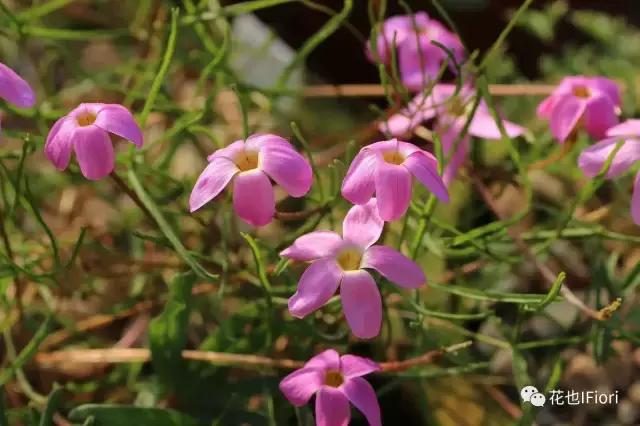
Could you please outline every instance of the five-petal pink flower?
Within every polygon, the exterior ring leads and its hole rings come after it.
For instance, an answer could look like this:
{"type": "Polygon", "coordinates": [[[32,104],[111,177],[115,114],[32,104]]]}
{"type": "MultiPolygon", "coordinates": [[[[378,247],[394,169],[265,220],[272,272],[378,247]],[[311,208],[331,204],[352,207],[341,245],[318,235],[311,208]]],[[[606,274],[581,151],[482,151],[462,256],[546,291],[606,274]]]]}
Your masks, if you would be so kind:
{"type": "Polygon", "coordinates": [[[199,177],[192,191],[189,202],[191,212],[200,208],[219,194],[230,182],[233,187],[233,205],[236,212],[241,219],[254,226],[263,226],[271,222],[275,213],[275,197],[270,178],[283,188],[291,197],[302,197],[310,190],[312,182],[312,170],[307,160],[300,154],[282,137],[271,134],[255,134],[246,139],[237,141],[226,147],[216,151],[208,157],[209,163],[199,177]]]}
{"type": "MultiPolygon", "coordinates": [[[[423,122],[435,118],[433,129],[440,137],[444,154],[451,157],[444,168],[443,179],[447,186],[455,177],[459,168],[464,164],[470,149],[470,136],[486,139],[501,139],[502,135],[498,124],[484,101],[480,101],[470,122],[469,117],[473,110],[474,90],[469,86],[464,86],[457,90],[455,86],[450,84],[437,84],[428,95],[417,95],[405,109],[390,117],[388,121],[380,124],[380,131],[387,131],[393,135],[399,137],[412,131],[423,122]],[[461,137],[468,120],[467,133],[461,137]]],[[[508,121],[501,120],[508,137],[514,138],[521,135],[525,132],[524,128],[508,121]]]]}
{"type": "Polygon", "coordinates": [[[279,385],[280,389],[287,399],[295,406],[303,406],[316,394],[315,409],[317,426],[348,426],[351,416],[349,402],[353,404],[366,418],[370,426],[381,426],[380,408],[373,388],[362,376],[381,370],[379,365],[368,359],[353,355],[339,355],[334,349],[329,349],[313,357],[300,369],[295,371],[284,378],[279,385]]]}
{"type": "Polygon", "coordinates": [[[537,109],[538,117],[550,120],[551,133],[562,144],[568,139],[580,128],[584,128],[593,138],[599,139],[605,136],[606,130],[618,123],[617,113],[621,103],[619,86],[612,80],[602,77],[571,76],[563,78],[559,85],[555,88],[551,95],[541,102],[537,109]]]}
{"type": "Polygon", "coordinates": [[[14,71],[4,64],[0,63],[0,97],[9,102],[21,108],[30,108],[34,106],[36,100],[34,92],[28,83],[14,71]]]}
{"type": "Polygon", "coordinates": [[[449,198],[447,190],[442,179],[438,174],[438,163],[436,158],[430,153],[419,148],[413,144],[394,139],[371,144],[361,149],[352,162],[342,184],[342,195],[348,200],[355,204],[363,204],[368,202],[375,193],[378,208],[381,218],[386,221],[396,220],[405,214],[410,203],[412,191],[412,176],[431,191],[439,199],[447,202],[449,198]]]}
{"type": "Polygon", "coordinates": [[[113,171],[115,164],[114,149],[109,133],[114,134],[135,144],[139,149],[143,145],[143,136],[131,113],[124,106],[117,104],[83,103],[55,123],[48,134],[45,145],[45,154],[57,169],[63,170],[68,167],[72,150],[75,152],[82,173],[87,179],[98,180],[108,175],[113,171]]]}
{"type": "MultiPolygon", "coordinates": [[[[366,43],[367,54],[372,62],[378,60],[385,64],[390,64],[392,48],[395,44],[401,78],[404,85],[412,90],[419,90],[436,77],[443,62],[450,59],[448,53],[439,46],[432,43],[434,41],[449,49],[458,65],[464,60],[465,54],[464,48],[458,36],[449,30],[440,22],[431,18],[424,12],[419,12],[413,15],[392,16],[383,23],[382,29],[376,39],[376,48],[377,58],[371,52],[371,40],[366,43]]],[[[450,70],[456,71],[456,64],[449,63],[450,70]]]]}
{"type": "Polygon", "coordinates": [[[379,334],[382,317],[382,306],[380,293],[374,279],[365,269],[374,269],[390,281],[402,287],[412,289],[418,288],[426,282],[424,274],[418,265],[394,249],[381,245],[374,245],[381,235],[384,224],[378,213],[375,199],[371,199],[367,204],[353,206],[343,220],[343,236],[331,231],[315,231],[301,236],[289,247],[281,252],[281,256],[295,260],[312,262],[301,276],[296,293],[289,300],[288,306],[291,314],[296,317],[302,318],[321,307],[340,289],[340,295],[346,319],[353,333],[359,338],[372,338],[379,334]]]}
{"type": "MultiPolygon", "coordinates": [[[[612,159],[606,174],[606,178],[614,178],[624,173],[635,163],[640,160],[640,119],[632,119],[619,124],[609,129],[606,133],[606,138],[583,150],[578,159],[579,166],[587,176],[593,177],[599,174],[619,143],[623,143],[612,159]]],[[[635,223],[640,225],[640,171],[635,176],[631,204],[631,214],[635,223]]]]}

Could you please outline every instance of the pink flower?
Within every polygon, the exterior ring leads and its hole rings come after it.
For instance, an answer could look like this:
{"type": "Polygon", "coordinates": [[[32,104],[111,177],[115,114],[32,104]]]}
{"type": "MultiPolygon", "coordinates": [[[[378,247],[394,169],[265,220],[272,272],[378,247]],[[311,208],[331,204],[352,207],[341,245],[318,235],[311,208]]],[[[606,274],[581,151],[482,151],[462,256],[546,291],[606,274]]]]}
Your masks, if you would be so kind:
{"type": "Polygon", "coordinates": [[[256,134],[249,137],[245,141],[239,140],[226,147],[216,151],[208,157],[209,164],[200,175],[192,191],[189,202],[191,212],[195,211],[214,198],[229,184],[233,184],[233,206],[239,217],[251,225],[262,226],[271,222],[275,213],[275,198],[270,178],[283,188],[291,197],[302,197],[309,191],[312,183],[312,170],[306,159],[302,156],[282,137],[271,134],[256,134]]]}
{"type": "MultiPolygon", "coordinates": [[[[376,48],[379,59],[382,63],[387,64],[391,61],[392,46],[395,44],[402,82],[411,90],[419,90],[438,74],[441,64],[446,60],[451,60],[445,50],[431,42],[438,42],[450,50],[455,60],[459,65],[465,58],[464,48],[458,36],[435,19],[430,19],[426,13],[419,12],[412,16],[410,15],[395,16],[388,18],[383,24],[382,30],[378,35],[376,41],[376,48]]],[[[367,53],[372,62],[377,61],[371,51],[371,44],[369,40],[366,45],[367,53]]],[[[449,67],[455,72],[456,67],[450,62],[449,67]]]]}
{"type": "Polygon", "coordinates": [[[57,169],[62,170],[66,169],[69,163],[72,149],[74,150],[82,173],[87,179],[98,180],[108,175],[113,171],[115,162],[113,145],[109,133],[114,134],[133,143],[139,148],[143,145],[143,136],[131,113],[124,106],[116,104],[83,103],[55,123],[47,136],[45,147],[45,154],[57,169]]]}
{"type": "Polygon", "coordinates": [[[374,244],[380,237],[384,224],[377,211],[375,199],[371,199],[367,204],[353,206],[348,212],[343,223],[343,237],[332,231],[315,231],[299,237],[290,247],[281,252],[281,256],[295,260],[312,262],[302,275],[296,293],[288,300],[289,311],[294,317],[302,318],[326,304],[340,286],[340,295],[347,322],[355,335],[361,338],[372,338],[379,334],[382,317],[382,307],[380,293],[372,277],[364,268],[375,269],[390,281],[402,287],[414,289],[424,284],[426,279],[421,269],[412,261],[394,249],[384,246],[374,244]]]}
{"type": "Polygon", "coordinates": [[[280,384],[280,390],[294,406],[303,406],[316,394],[315,408],[316,426],[348,426],[351,416],[349,402],[353,404],[366,418],[370,426],[381,426],[380,408],[373,388],[362,376],[380,370],[379,365],[368,359],[353,355],[339,355],[334,349],[329,349],[312,358],[300,369],[295,371],[284,378],[280,384]]]}
{"type": "Polygon", "coordinates": [[[412,175],[440,199],[447,202],[449,198],[447,190],[437,171],[438,167],[436,158],[430,153],[420,149],[412,144],[393,139],[375,143],[365,147],[357,154],[350,166],[342,185],[342,195],[348,200],[355,204],[363,204],[368,202],[375,192],[377,199],[377,205],[381,218],[387,221],[395,220],[404,215],[410,203],[412,188],[412,175]]]}
{"type": "Polygon", "coordinates": [[[30,108],[34,106],[36,101],[34,92],[28,83],[10,68],[0,62],[0,97],[20,108],[30,108]]]}
{"type": "Polygon", "coordinates": [[[621,103],[619,87],[614,81],[603,77],[594,77],[574,76],[564,78],[550,96],[541,102],[537,109],[538,117],[550,120],[551,131],[554,137],[561,143],[565,142],[572,134],[582,127],[594,138],[604,138],[607,129],[618,123],[617,111],[621,103]]]}
{"type": "MultiPolygon", "coordinates": [[[[611,128],[606,133],[606,138],[583,150],[578,159],[579,166],[588,177],[595,177],[602,169],[619,142],[624,142],[613,158],[606,175],[607,178],[614,178],[624,173],[635,163],[640,159],[640,120],[633,118],[611,128]]],[[[631,205],[631,214],[635,223],[640,225],[640,172],[635,176],[631,205]]]]}
{"type": "MultiPolygon", "coordinates": [[[[474,90],[469,86],[463,86],[456,94],[456,86],[448,84],[437,84],[429,95],[417,95],[405,109],[389,118],[387,122],[380,125],[380,131],[387,131],[395,136],[401,136],[414,130],[420,123],[435,118],[433,129],[440,137],[445,155],[450,155],[468,120],[473,108],[474,90]]],[[[447,187],[457,174],[458,169],[465,163],[470,147],[470,136],[486,139],[501,139],[501,132],[486,103],[482,100],[476,109],[475,113],[471,120],[466,134],[459,140],[455,151],[446,165],[443,174],[443,179],[447,187]]],[[[519,136],[525,132],[525,128],[504,120],[502,122],[508,136],[512,138],[519,136]]]]}

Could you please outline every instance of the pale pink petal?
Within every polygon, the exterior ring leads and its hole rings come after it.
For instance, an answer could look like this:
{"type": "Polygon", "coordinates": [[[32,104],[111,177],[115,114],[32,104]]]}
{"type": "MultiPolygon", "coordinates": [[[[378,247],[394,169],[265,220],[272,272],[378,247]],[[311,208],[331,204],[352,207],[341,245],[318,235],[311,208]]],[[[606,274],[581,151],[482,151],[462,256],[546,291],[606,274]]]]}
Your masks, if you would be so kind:
{"type": "Polygon", "coordinates": [[[426,278],[422,270],[417,264],[394,249],[386,246],[378,245],[374,245],[365,251],[362,262],[363,268],[373,268],[386,278],[393,283],[405,288],[413,289],[417,288],[426,283],[426,278]]]}
{"type": "Polygon", "coordinates": [[[575,129],[578,123],[583,116],[586,106],[586,102],[571,95],[568,95],[559,100],[554,108],[553,113],[550,119],[551,129],[553,136],[557,138],[560,143],[563,143],[575,129]]]}
{"type": "Polygon", "coordinates": [[[344,313],[347,321],[354,335],[363,339],[369,339],[378,335],[380,331],[382,318],[382,305],[380,293],[376,284],[370,274],[363,270],[344,272],[342,282],[340,289],[340,294],[344,313]]]}
{"type": "Polygon", "coordinates": [[[360,205],[354,205],[347,213],[343,221],[343,236],[345,240],[354,243],[363,248],[367,248],[378,240],[382,232],[384,226],[384,222],[380,217],[378,212],[376,199],[372,198],[368,203],[360,205]]]}
{"type": "Polygon", "coordinates": [[[271,222],[275,213],[275,198],[273,189],[268,177],[260,170],[256,169],[238,173],[233,182],[233,202],[234,210],[242,220],[254,226],[263,226],[271,222]]]}
{"type": "Polygon", "coordinates": [[[381,426],[381,414],[379,404],[377,400],[376,394],[372,386],[364,379],[360,377],[355,377],[345,382],[342,386],[342,390],[349,400],[366,418],[370,426],[381,426]]]}
{"type": "Polygon", "coordinates": [[[57,169],[62,170],[66,169],[69,163],[73,146],[72,139],[73,134],[76,127],[75,120],[66,115],[54,123],[47,137],[44,152],[47,157],[57,169]]]}
{"type": "Polygon", "coordinates": [[[278,146],[285,149],[289,149],[294,150],[293,146],[284,138],[280,136],[274,134],[262,133],[258,133],[250,136],[246,139],[245,144],[246,149],[254,151],[260,151],[264,148],[270,146],[278,146]]]}
{"type": "Polygon", "coordinates": [[[114,152],[113,145],[107,132],[93,125],[82,127],[76,127],[71,138],[73,143],[77,159],[82,173],[87,179],[96,180],[100,179],[108,175],[113,171],[115,164],[114,152]]]}
{"type": "Polygon", "coordinates": [[[403,15],[401,16],[393,16],[388,18],[384,21],[383,26],[376,40],[376,47],[379,58],[374,57],[371,51],[372,46],[370,40],[367,41],[366,48],[366,53],[372,63],[378,59],[383,63],[388,63],[391,58],[391,54],[394,43],[396,48],[405,41],[408,35],[412,33],[412,20],[410,15],[403,15]]]}
{"type": "Polygon", "coordinates": [[[305,364],[304,368],[312,368],[324,371],[333,370],[340,370],[340,355],[333,349],[327,349],[308,360],[305,364]]]}
{"type": "Polygon", "coordinates": [[[397,219],[404,215],[408,208],[411,197],[411,173],[404,167],[400,165],[395,165],[384,162],[379,162],[375,176],[375,183],[376,195],[380,217],[386,221],[392,221],[397,219]]]}
{"type": "Polygon", "coordinates": [[[403,164],[417,179],[421,183],[428,189],[438,198],[442,201],[447,202],[449,201],[449,195],[446,187],[442,179],[438,173],[438,168],[437,159],[431,154],[424,151],[416,152],[407,157],[407,158],[403,164]]]}
{"type": "Polygon", "coordinates": [[[380,366],[370,359],[354,355],[348,355],[350,354],[341,356],[340,360],[341,364],[340,370],[345,378],[351,378],[363,376],[380,370],[380,366]]]}
{"type": "Polygon", "coordinates": [[[238,140],[223,148],[219,149],[215,151],[207,157],[207,161],[211,161],[215,158],[224,157],[232,161],[234,161],[237,156],[244,151],[245,145],[244,141],[238,140]]]}
{"type": "Polygon", "coordinates": [[[298,318],[302,318],[321,307],[334,295],[341,281],[342,273],[339,267],[334,259],[321,259],[312,263],[301,276],[296,293],[289,299],[288,306],[291,315],[298,318]]]}
{"type": "Polygon", "coordinates": [[[295,406],[300,406],[305,405],[314,394],[320,389],[323,384],[324,378],[323,372],[317,369],[311,368],[302,368],[286,376],[280,383],[279,388],[289,402],[295,406]]]}
{"type": "Polygon", "coordinates": [[[633,220],[636,224],[640,225],[640,172],[635,176],[631,204],[631,212],[633,220]]]}
{"type": "Polygon", "coordinates": [[[211,161],[203,171],[198,178],[191,193],[189,201],[190,211],[193,212],[197,210],[217,196],[229,183],[235,174],[239,172],[235,164],[226,158],[222,157],[218,157],[211,161]]]}
{"type": "MultiPolygon", "coordinates": [[[[502,134],[496,121],[488,109],[487,105],[480,105],[475,114],[469,126],[469,134],[470,134],[479,138],[502,140],[502,134]]],[[[511,139],[519,136],[525,132],[524,128],[508,121],[502,119],[502,124],[506,133],[511,139]]]]}
{"type": "Polygon", "coordinates": [[[341,390],[327,386],[323,386],[317,393],[315,410],[316,416],[316,426],[348,426],[351,414],[348,399],[341,390]]]}
{"type": "MultiPolygon", "coordinates": [[[[609,138],[601,141],[584,149],[580,155],[578,161],[579,166],[587,176],[594,177],[600,172],[621,138],[609,138]]],[[[607,177],[612,178],[620,175],[628,170],[634,162],[640,160],[640,139],[631,139],[624,142],[613,159],[607,173],[607,177]]]]}
{"type": "Polygon", "coordinates": [[[30,108],[34,106],[36,101],[35,94],[29,84],[21,77],[10,68],[0,62],[0,97],[20,108],[30,108]]]}
{"type": "Polygon", "coordinates": [[[143,136],[141,131],[130,111],[123,106],[116,104],[106,104],[98,111],[94,124],[104,130],[114,134],[133,143],[140,148],[143,144],[143,136]]]}
{"type": "Polygon", "coordinates": [[[629,119],[619,124],[614,126],[607,130],[606,136],[611,137],[634,137],[632,136],[640,137],[640,119],[629,119]]]}
{"type": "Polygon", "coordinates": [[[375,189],[375,183],[374,178],[376,168],[379,162],[378,154],[372,150],[364,147],[356,156],[352,162],[343,181],[341,192],[344,198],[355,204],[363,204],[369,201],[372,196],[375,189]]]}
{"type": "Polygon", "coordinates": [[[421,38],[418,44],[414,37],[409,37],[398,52],[398,57],[399,69],[402,82],[405,86],[411,90],[419,90],[425,87],[431,80],[437,76],[442,62],[448,59],[447,55],[438,47],[432,44],[429,39],[421,38]]]}
{"type": "Polygon", "coordinates": [[[387,132],[394,136],[402,136],[411,132],[422,122],[427,119],[421,110],[416,111],[405,111],[392,115],[386,122],[382,121],[379,125],[379,129],[382,133],[387,132]]]}
{"type": "Polygon", "coordinates": [[[292,148],[280,144],[264,145],[260,153],[260,168],[268,175],[290,195],[294,197],[300,197],[306,194],[310,190],[312,182],[312,170],[310,165],[306,159],[292,148]]]}
{"type": "Polygon", "coordinates": [[[315,231],[306,234],[296,239],[292,245],[281,252],[281,256],[300,261],[310,261],[326,257],[333,255],[342,242],[342,238],[337,233],[330,231],[315,231]]]}

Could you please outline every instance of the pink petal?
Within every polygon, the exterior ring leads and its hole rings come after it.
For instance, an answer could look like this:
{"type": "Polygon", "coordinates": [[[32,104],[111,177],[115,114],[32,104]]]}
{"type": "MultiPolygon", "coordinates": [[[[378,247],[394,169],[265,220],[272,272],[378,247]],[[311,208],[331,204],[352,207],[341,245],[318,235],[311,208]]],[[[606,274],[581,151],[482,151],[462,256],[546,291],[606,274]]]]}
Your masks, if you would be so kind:
{"type": "Polygon", "coordinates": [[[344,313],[347,321],[354,335],[360,338],[365,339],[373,338],[379,334],[381,326],[382,316],[382,305],[380,293],[373,279],[369,273],[363,270],[344,272],[340,292],[344,313]]]}
{"type": "Polygon", "coordinates": [[[327,349],[308,360],[304,367],[307,368],[312,368],[324,371],[333,370],[340,370],[340,356],[335,350],[331,349],[327,349]]]}
{"type": "Polygon", "coordinates": [[[302,368],[286,376],[280,383],[279,388],[289,402],[295,406],[301,406],[306,404],[309,400],[323,385],[324,377],[322,372],[313,368],[302,368]]]}
{"type": "Polygon", "coordinates": [[[296,293],[289,299],[288,306],[291,315],[298,318],[302,318],[323,306],[335,293],[341,281],[342,273],[339,267],[334,259],[321,259],[312,263],[301,276],[296,293]]]}
{"type": "Polygon", "coordinates": [[[226,158],[219,157],[212,160],[203,171],[198,178],[195,184],[189,199],[190,212],[194,212],[213,199],[226,187],[233,177],[239,171],[235,164],[226,158]]]}
{"type": "MultiPolygon", "coordinates": [[[[491,114],[486,105],[481,105],[476,112],[469,126],[469,133],[474,136],[486,139],[502,139],[502,134],[495,119],[491,114]]],[[[519,136],[525,132],[524,128],[508,121],[502,120],[506,133],[511,139],[519,136]]]]}
{"type": "Polygon", "coordinates": [[[621,103],[620,89],[618,84],[614,81],[607,78],[601,77],[592,77],[591,80],[590,85],[599,91],[607,96],[615,106],[619,106],[621,103]]]}
{"type": "Polygon", "coordinates": [[[109,137],[107,132],[93,125],[82,127],[76,127],[74,132],[71,138],[73,142],[75,151],[82,174],[88,179],[93,180],[98,180],[108,175],[113,171],[115,164],[113,145],[109,137]]]}
{"type": "Polygon", "coordinates": [[[369,201],[373,194],[375,188],[374,183],[374,175],[379,160],[376,153],[367,148],[363,148],[356,156],[352,162],[344,179],[341,191],[344,198],[355,204],[363,204],[369,201]]]}
{"type": "Polygon", "coordinates": [[[245,144],[243,140],[238,140],[223,148],[219,149],[215,151],[207,157],[207,161],[211,161],[215,158],[222,157],[226,158],[233,162],[238,154],[239,155],[245,148],[245,144]]]}
{"type": "Polygon", "coordinates": [[[233,184],[233,202],[234,210],[242,220],[254,226],[263,226],[271,222],[275,213],[275,201],[273,189],[268,177],[260,170],[257,169],[239,173],[236,177],[233,184]]]}
{"type": "Polygon", "coordinates": [[[360,377],[355,377],[345,382],[342,387],[342,390],[351,403],[361,412],[363,413],[370,426],[381,426],[381,416],[380,409],[374,389],[366,380],[360,377]]]}
{"type": "Polygon", "coordinates": [[[447,59],[446,54],[438,47],[430,43],[429,39],[421,38],[419,43],[416,43],[415,37],[409,37],[398,52],[399,69],[402,82],[405,86],[411,90],[419,90],[426,86],[431,80],[437,76],[442,62],[447,59]]]}
{"type": "Polygon", "coordinates": [[[363,376],[380,370],[380,366],[370,359],[354,355],[343,355],[340,359],[341,366],[340,369],[345,378],[351,378],[363,376]]]}
{"type": "Polygon", "coordinates": [[[345,240],[354,243],[363,248],[369,247],[378,240],[383,230],[384,224],[378,213],[376,199],[372,198],[368,203],[360,205],[354,205],[347,213],[343,221],[343,235],[345,240]]]}
{"type": "Polygon", "coordinates": [[[10,68],[0,62],[0,97],[20,108],[30,108],[34,106],[36,101],[35,94],[29,84],[21,77],[10,68]]]}
{"type": "Polygon", "coordinates": [[[386,246],[378,245],[374,245],[365,251],[363,258],[363,268],[372,268],[376,270],[390,281],[404,288],[415,289],[426,283],[426,278],[422,270],[417,264],[394,249],[386,246]]]}
{"type": "Polygon", "coordinates": [[[640,119],[630,119],[612,127],[607,130],[606,136],[611,137],[631,137],[633,136],[640,137],[640,119]]]}
{"type": "Polygon", "coordinates": [[[397,219],[404,215],[409,205],[411,197],[411,175],[405,167],[400,165],[394,165],[384,162],[380,162],[376,171],[375,178],[375,183],[376,195],[380,217],[386,221],[392,221],[397,219]]]}
{"type": "Polygon", "coordinates": [[[323,386],[317,393],[315,410],[316,416],[316,426],[348,426],[351,414],[348,399],[341,390],[327,386],[323,386]]]}
{"type": "Polygon", "coordinates": [[[584,121],[587,132],[594,138],[598,139],[604,137],[608,129],[612,127],[618,123],[618,117],[615,112],[616,107],[608,96],[602,95],[598,96],[593,96],[588,100],[584,115],[584,121]]]}
{"type": "Polygon", "coordinates": [[[470,150],[470,138],[466,135],[458,144],[456,150],[451,157],[449,161],[446,165],[444,169],[443,176],[443,180],[445,185],[449,186],[456,177],[459,169],[463,166],[466,161],[468,154],[470,150]]]}
{"type": "Polygon", "coordinates": [[[640,225],[640,172],[635,176],[631,204],[631,212],[633,220],[636,224],[640,225]]]}
{"type": "Polygon", "coordinates": [[[337,233],[330,231],[315,231],[298,237],[292,245],[281,252],[281,256],[300,261],[310,261],[330,256],[335,253],[335,250],[342,244],[342,239],[337,233]]]}
{"type": "Polygon", "coordinates": [[[114,134],[133,143],[139,148],[143,146],[143,135],[134,118],[130,112],[123,106],[116,104],[107,104],[102,107],[96,115],[96,119],[94,124],[104,130],[114,134]]]}
{"type": "Polygon", "coordinates": [[[586,102],[571,95],[568,95],[559,100],[554,108],[550,121],[552,134],[562,143],[566,140],[575,128],[582,117],[586,108],[586,102]]]}
{"type": "MultiPolygon", "coordinates": [[[[587,176],[594,177],[600,172],[621,138],[608,138],[597,143],[583,150],[579,157],[578,162],[579,166],[587,176]]],[[[628,170],[634,162],[640,160],[640,140],[634,139],[625,141],[614,157],[607,173],[607,177],[612,178],[620,175],[628,170]]]]}
{"type": "Polygon", "coordinates": [[[260,168],[268,175],[289,194],[294,197],[300,197],[306,194],[310,190],[312,182],[312,170],[307,160],[292,148],[279,144],[267,145],[260,151],[260,168]]]}
{"type": "Polygon", "coordinates": [[[50,131],[46,140],[44,152],[47,157],[57,169],[62,170],[66,169],[69,163],[73,145],[72,140],[73,133],[76,127],[75,122],[72,118],[65,116],[56,121],[50,131]]]}
{"type": "Polygon", "coordinates": [[[539,118],[549,119],[552,114],[553,108],[559,97],[555,95],[551,95],[544,99],[538,106],[536,112],[539,118]]]}
{"type": "Polygon", "coordinates": [[[264,147],[278,146],[284,149],[289,149],[294,150],[293,146],[284,138],[280,136],[274,134],[262,133],[258,133],[250,136],[246,139],[245,144],[246,149],[254,151],[261,151],[264,147]]]}
{"type": "Polygon", "coordinates": [[[421,183],[437,197],[444,202],[449,202],[449,195],[445,185],[437,170],[438,167],[437,160],[433,155],[424,151],[416,152],[410,155],[403,164],[418,180],[421,183]]]}
{"type": "Polygon", "coordinates": [[[391,135],[400,137],[401,136],[411,132],[423,122],[428,119],[421,111],[404,111],[393,115],[385,122],[381,122],[378,127],[381,132],[389,132],[391,135]]]}

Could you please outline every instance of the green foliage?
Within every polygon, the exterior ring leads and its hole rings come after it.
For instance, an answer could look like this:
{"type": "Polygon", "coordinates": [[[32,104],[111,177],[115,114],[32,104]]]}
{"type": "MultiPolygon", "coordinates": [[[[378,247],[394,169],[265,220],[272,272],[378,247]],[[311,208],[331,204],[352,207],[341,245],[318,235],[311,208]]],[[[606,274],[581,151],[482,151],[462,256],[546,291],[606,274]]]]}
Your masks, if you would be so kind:
{"type": "Polygon", "coordinates": [[[86,404],[73,409],[69,414],[69,420],[83,424],[91,424],[95,426],[130,425],[149,426],[198,426],[197,420],[173,410],[153,408],[146,408],[105,404],[86,404]]]}

